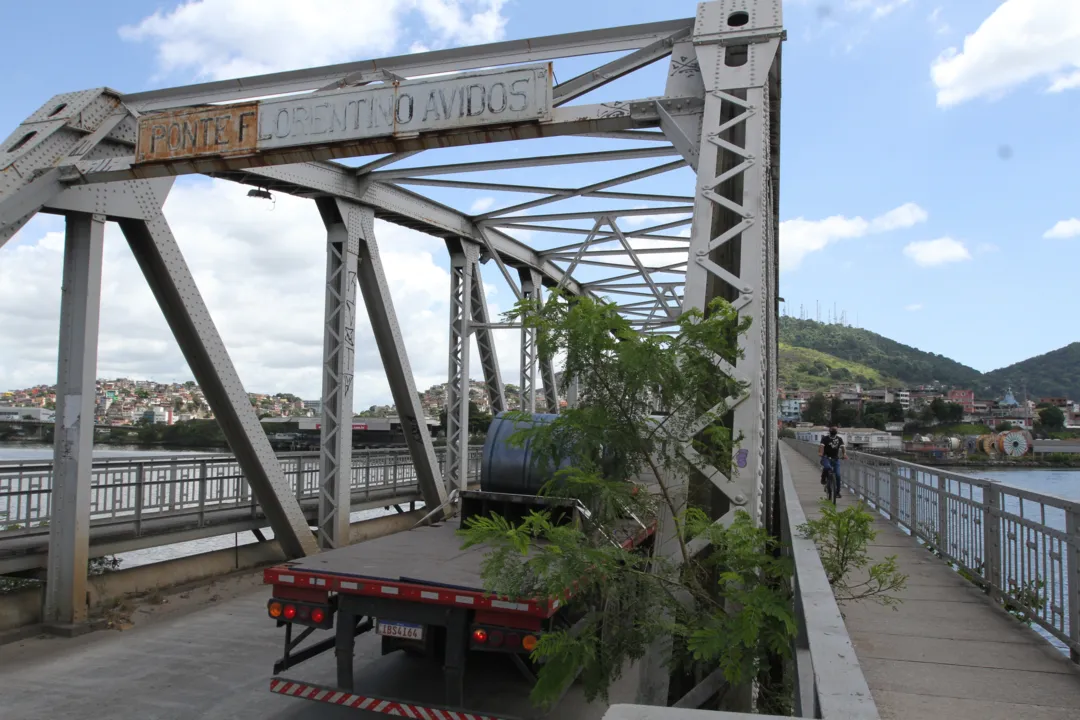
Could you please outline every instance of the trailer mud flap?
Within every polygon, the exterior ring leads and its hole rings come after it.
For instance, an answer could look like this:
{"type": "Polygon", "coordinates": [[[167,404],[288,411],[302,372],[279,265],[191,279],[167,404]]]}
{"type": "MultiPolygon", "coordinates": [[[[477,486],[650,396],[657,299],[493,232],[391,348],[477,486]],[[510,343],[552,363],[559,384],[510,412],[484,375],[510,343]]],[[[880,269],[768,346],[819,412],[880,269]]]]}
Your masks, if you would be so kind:
{"type": "Polygon", "coordinates": [[[512,716],[483,714],[457,709],[411,703],[385,698],[370,696],[347,692],[312,684],[293,681],[282,677],[273,677],[270,682],[271,692],[287,696],[324,702],[365,711],[420,720],[523,720],[512,716]]]}

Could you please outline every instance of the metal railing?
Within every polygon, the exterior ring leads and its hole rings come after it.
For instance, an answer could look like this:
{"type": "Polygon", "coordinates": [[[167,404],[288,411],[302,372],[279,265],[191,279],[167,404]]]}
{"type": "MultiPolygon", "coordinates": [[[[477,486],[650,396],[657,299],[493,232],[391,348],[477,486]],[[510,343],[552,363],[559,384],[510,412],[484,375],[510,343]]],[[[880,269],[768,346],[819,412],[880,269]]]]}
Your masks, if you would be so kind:
{"type": "MultiPolygon", "coordinates": [[[[1020,612],[1068,649],[1074,662],[1080,661],[1080,504],[1052,495],[1011,487],[998,482],[880,456],[854,452],[841,465],[841,481],[930,548],[1011,610],[1020,612]]],[[[814,462],[818,461],[816,444],[790,440],[789,444],[814,462]]]]}
{"type": "MultiPolygon", "coordinates": [[[[233,509],[248,509],[259,514],[259,507],[237,462],[232,455],[180,455],[176,456],[98,459],[93,462],[90,497],[92,526],[120,521],[134,522],[136,534],[145,520],[197,514],[201,522],[204,514],[233,509]]],[[[40,531],[51,519],[52,461],[8,461],[0,463],[0,537],[11,537],[40,531]]],[[[351,480],[353,502],[418,493],[417,477],[408,449],[354,450],[351,480]]],[[[282,453],[278,458],[291,490],[299,500],[317,499],[320,470],[319,453],[282,453]]],[[[475,446],[469,449],[468,477],[478,479],[481,447],[475,446]]],[[[445,448],[438,448],[436,453],[441,469],[445,462],[445,448]]]]}

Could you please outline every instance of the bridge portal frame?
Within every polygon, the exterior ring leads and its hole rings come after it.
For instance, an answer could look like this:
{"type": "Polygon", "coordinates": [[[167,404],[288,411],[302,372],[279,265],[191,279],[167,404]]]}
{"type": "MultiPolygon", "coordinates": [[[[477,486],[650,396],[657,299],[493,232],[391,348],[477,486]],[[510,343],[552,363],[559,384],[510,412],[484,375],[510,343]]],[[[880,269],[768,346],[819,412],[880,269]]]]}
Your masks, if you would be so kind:
{"type": "MultiPolygon", "coordinates": [[[[517,298],[542,295],[544,287],[613,298],[621,311],[642,331],[668,330],[681,310],[707,307],[713,297],[724,297],[754,323],[737,359],[716,358],[717,371],[743,382],[744,391],[731,399],[733,431],[743,439],[729,476],[699,460],[700,478],[674,478],[676,495],[685,496],[697,482],[721,495],[711,509],[717,522],[727,522],[735,508],[746,508],[758,522],[769,522],[776,485],[775,378],[777,214],[779,139],[781,0],[714,0],[700,3],[695,18],[558,35],[128,94],[100,88],[54,96],[0,145],[0,247],[37,212],[93,212],[118,220],[197,379],[204,389],[289,556],[314,553],[317,542],[270,458],[269,447],[160,208],[176,176],[194,172],[309,198],[337,209],[327,236],[357,238],[357,276],[396,403],[418,421],[420,408],[373,232],[376,217],[467,247],[454,312],[458,330],[447,369],[456,376],[457,424],[467,423],[469,324],[479,340],[490,398],[503,404],[496,356],[479,281],[479,263],[493,261],[517,298]],[[152,113],[284,94],[329,92],[427,75],[624,52],[552,88],[546,120],[415,133],[221,156],[177,158],[155,163],[136,163],[134,155],[139,118],[152,113]],[[426,149],[572,135],[636,143],[619,149],[424,166],[391,167],[426,149]],[[571,188],[460,180],[458,173],[642,160],[669,158],[659,165],[571,188]],[[669,59],[663,95],[589,104],[572,101],[665,58],[669,59]],[[403,186],[471,189],[539,195],[534,199],[470,216],[403,186]],[[692,196],[628,191],[626,184],[689,166],[697,174],[692,196]],[[665,206],[520,213],[574,199],[660,203],[665,206]],[[540,250],[514,238],[521,231],[571,235],[573,242],[540,250]],[[334,162],[333,158],[386,154],[356,168],[334,162]],[[630,219],[664,215],[681,216],[633,229],[630,219]],[[593,229],[566,226],[573,221],[590,221],[593,229]],[[690,224],[690,235],[668,234],[690,224]]],[[[327,334],[337,338],[325,344],[324,371],[332,366],[339,382],[324,384],[324,401],[333,397],[342,416],[347,400],[342,319],[332,314],[349,298],[335,278],[336,297],[327,299],[327,334]]],[[[428,503],[445,503],[447,496],[425,423],[416,421],[406,434],[428,503]]],[[[522,331],[522,407],[535,410],[537,363],[549,409],[558,409],[553,367],[535,354],[535,338],[522,331]]],[[[321,544],[337,543],[340,474],[324,474],[321,544]]],[[[327,467],[348,468],[343,432],[324,459],[327,467]]],[[[689,432],[675,439],[692,459],[689,437],[712,419],[705,416],[682,423],[689,432]]],[[[673,528],[670,518],[660,545],[670,551],[673,528]]],[[[667,683],[645,689],[661,704],[667,683]]]]}

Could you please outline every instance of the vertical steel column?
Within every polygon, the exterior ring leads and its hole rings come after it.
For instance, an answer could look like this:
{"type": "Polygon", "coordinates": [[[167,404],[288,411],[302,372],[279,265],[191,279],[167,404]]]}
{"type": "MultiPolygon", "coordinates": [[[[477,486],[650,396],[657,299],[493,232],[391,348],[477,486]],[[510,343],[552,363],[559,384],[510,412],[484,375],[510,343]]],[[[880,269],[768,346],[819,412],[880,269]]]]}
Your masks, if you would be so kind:
{"type": "Polygon", "coordinates": [[[318,540],[321,548],[329,549],[349,544],[351,498],[353,397],[357,250],[359,243],[359,211],[355,208],[341,212],[333,198],[321,198],[316,201],[327,230],[327,255],[322,386],[318,540]]]}
{"type": "Polygon", "coordinates": [[[480,357],[488,398],[494,415],[506,409],[505,390],[502,379],[492,330],[488,326],[490,321],[481,271],[479,262],[474,265],[472,276],[471,317],[475,330],[475,336],[480,357]]]}
{"type": "Polygon", "coordinates": [[[468,453],[470,382],[469,372],[470,350],[469,324],[473,313],[472,305],[474,273],[479,255],[479,249],[475,244],[458,239],[448,239],[446,243],[450,256],[451,275],[447,402],[447,454],[444,472],[447,484],[465,490],[467,483],[467,457],[468,453]]]}
{"type": "Polygon", "coordinates": [[[745,507],[757,522],[764,522],[766,482],[775,461],[775,432],[769,394],[776,338],[773,326],[776,303],[777,221],[775,210],[773,160],[778,138],[769,121],[779,115],[773,85],[778,84],[778,53],[782,36],[780,0],[757,0],[747,23],[747,14],[722,2],[700,3],[693,38],[705,94],[696,197],[682,310],[703,309],[716,297],[725,297],[752,325],[739,343],[744,356],[734,364],[721,360],[717,370],[745,384],[744,394],[733,406],[733,433],[743,438],[735,459],[732,476],[720,488],[735,507],[745,507]]]}
{"type": "MultiPolygon", "coordinates": [[[[557,414],[559,410],[558,389],[555,377],[552,357],[541,357],[537,346],[537,358],[539,362],[543,387],[545,402],[549,413],[557,414]]],[[[537,300],[544,301],[541,284],[537,283],[536,288],[536,294],[537,300]]]]}
{"type": "Polygon", "coordinates": [[[87,616],[86,584],[89,556],[89,533],[96,373],[105,215],[70,213],[66,218],[56,399],[52,504],[43,616],[46,624],[62,626],[83,623],[87,616]]]}
{"type": "Polygon", "coordinates": [[[145,219],[120,218],[118,222],[172,332],[208,402],[250,486],[287,557],[300,557],[318,552],[316,540],[264,431],[199,291],[189,268],[161,210],[164,197],[159,196],[153,183],[146,183],[135,191],[145,219]]]}
{"type": "MultiPolygon", "coordinates": [[[[368,207],[357,206],[361,217],[358,253],[357,275],[362,296],[384,367],[426,507],[431,511],[445,504],[448,497],[418,394],[397,319],[374,233],[374,211],[368,207]]],[[[338,200],[339,207],[353,204],[338,200]]]]}
{"type": "MultiPolygon", "coordinates": [[[[536,394],[535,389],[537,364],[536,341],[536,329],[526,327],[524,323],[521,330],[520,381],[520,410],[524,412],[536,413],[536,394]]],[[[521,286],[522,299],[531,300],[538,300],[541,283],[539,273],[528,269],[519,270],[521,286]]]]}
{"type": "Polygon", "coordinates": [[[570,382],[566,384],[566,394],[567,404],[569,408],[576,408],[579,403],[579,387],[580,385],[578,377],[574,377],[570,382]]]}
{"type": "MultiPolygon", "coordinates": [[[[680,88],[680,95],[703,93],[704,103],[698,148],[686,142],[687,124],[668,123],[660,127],[693,166],[696,153],[697,178],[682,310],[705,310],[717,296],[728,300],[743,318],[750,317],[753,325],[740,340],[741,358],[733,362],[717,358],[717,371],[743,384],[743,392],[728,402],[732,410],[732,434],[742,439],[734,455],[730,478],[709,464],[699,467],[731,503],[725,518],[739,508],[746,508],[757,524],[766,522],[766,500],[775,481],[775,423],[769,393],[775,355],[769,344],[776,344],[773,314],[776,302],[777,224],[774,165],[779,136],[771,122],[778,118],[779,46],[783,36],[780,0],[757,0],[748,7],[727,2],[699,2],[692,39],[696,64],[688,61],[690,48],[684,45],[672,56],[667,89],[680,88]]],[[[665,661],[671,650],[671,640],[653,646],[641,665],[637,703],[666,705],[669,685],[665,661]]],[[[678,525],[664,516],[658,529],[656,552],[671,556],[679,545],[673,541],[678,525]]],[[[750,684],[730,691],[723,710],[750,710],[750,684]]],[[[689,477],[671,478],[671,495],[686,497],[689,477]]],[[[684,453],[694,458],[691,446],[684,440],[684,453]]]]}

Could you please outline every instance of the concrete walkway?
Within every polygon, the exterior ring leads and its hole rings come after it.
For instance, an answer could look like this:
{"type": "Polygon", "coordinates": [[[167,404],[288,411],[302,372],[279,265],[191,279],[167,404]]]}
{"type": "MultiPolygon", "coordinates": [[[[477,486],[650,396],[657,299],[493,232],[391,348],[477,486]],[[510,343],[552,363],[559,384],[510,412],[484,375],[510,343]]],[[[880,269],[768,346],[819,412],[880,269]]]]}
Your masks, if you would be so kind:
{"type": "MultiPolygon", "coordinates": [[[[908,575],[907,588],[896,596],[903,600],[894,610],[869,601],[841,606],[855,650],[883,719],[945,718],[949,720],[1075,720],[1080,719],[1080,670],[1043,638],[1010,615],[895,525],[872,509],[878,534],[869,551],[876,561],[895,554],[900,571],[908,575]]],[[[807,518],[819,517],[818,502],[824,496],[818,467],[782,442],[781,448],[807,518]]],[[[846,507],[854,501],[846,487],[839,504],[846,507]]]]}

